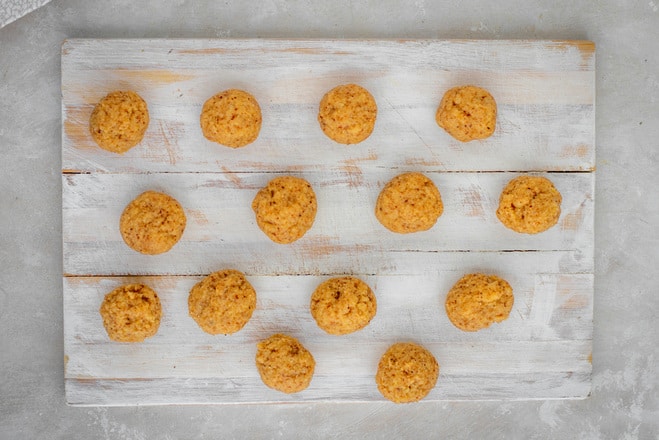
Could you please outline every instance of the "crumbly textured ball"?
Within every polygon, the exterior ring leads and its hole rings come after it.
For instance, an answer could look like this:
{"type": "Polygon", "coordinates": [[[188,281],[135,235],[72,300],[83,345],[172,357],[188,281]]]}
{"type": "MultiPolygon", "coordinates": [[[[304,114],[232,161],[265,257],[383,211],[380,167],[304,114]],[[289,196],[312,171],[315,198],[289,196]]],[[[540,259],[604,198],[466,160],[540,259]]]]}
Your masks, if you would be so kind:
{"type": "Polygon", "coordinates": [[[500,221],[508,228],[521,233],[534,234],[542,232],[554,226],[560,219],[562,196],[550,180],[543,177],[527,176],[520,176],[511,180],[501,193],[499,205],[496,214],[500,221]]]}
{"type": "Polygon", "coordinates": [[[493,323],[507,319],[514,303],[513,291],[508,282],[497,276],[476,273],[465,275],[450,289],[445,301],[445,310],[450,321],[458,328],[464,331],[476,331],[488,327],[493,323]]]}
{"type": "Polygon", "coordinates": [[[209,140],[233,148],[239,148],[254,142],[259,134],[262,122],[261,110],[257,101],[252,95],[244,91],[235,89],[229,89],[215,95],[206,101],[201,112],[200,123],[203,134],[209,140]]]}
{"type": "Polygon", "coordinates": [[[420,345],[412,343],[396,343],[387,350],[380,359],[376,375],[376,385],[384,397],[396,403],[408,403],[418,401],[424,398],[435,387],[439,373],[439,365],[432,353],[420,345]]]}
{"type": "Polygon", "coordinates": [[[186,225],[186,216],[179,202],[167,194],[151,191],[146,191],[140,195],[126,206],[120,218],[120,232],[126,244],[133,249],[144,254],[160,254],[168,251],[180,240],[186,225]]]}
{"type": "Polygon", "coordinates": [[[105,96],[95,107],[92,112],[89,125],[90,134],[96,143],[104,150],[122,154],[138,144],[143,138],[149,123],[149,114],[146,102],[136,93],[132,91],[114,91],[105,96]]]}
{"type": "Polygon", "coordinates": [[[302,391],[308,387],[313,377],[315,366],[315,360],[309,351],[296,339],[290,336],[282,334],[276,334],[257,344],[256,365],[263,383],[269,387],[288,394],[302,391]]]}
{"type": "Polygon", "coordinates": [[[444,95],[436,113],[436,123],[457,140],[464,142],[487,138],[493,134],[496,126],[497,108],[495,100],[487,90],[473,86],[463,86],[450,89],[444,95]]]}
{"type": "Polygon", "coordinates": [[[142,284],[129,284],[117,288],[106,295],[100,307],[99,311],[103,320],[103,324],[111,340],[119,342],[140,342],[149,337],[155,335],[159,327],[162,313],[160,301],[155,291],[142,284]]]}
{"type": "Polygon", "coordinates": [[[258,192],[253,201],[252,208],[255,213],[258,226],[272,241],[282,244],[292,243],[302,237],[312,227],[317,211],[317,203],[315,194],[309,182],[300,178],[289,176],[282,176],[272,180],[258,192]]]}
{"type": "Polygon", "coordinates": [[[374,97],[364,88],[355,84],[347,84],[335,87],[324,95],[320,103],[318,117],[321,129],[330,138],[339,143],[346,144],[354,144],[362,141],[369,137],[373,130],[377,114],[377,107],[374,97]]]}
{"type": "Polygon", "coordinates": [[[359,279],[350,276],[329,279],[318,286],[312,295],[310,306],[311,313],[320,328],[330,334],[339,335],[351,333],[361,329],[368,325],[376,313],[377,307],[376,298],[369,286],[359,279]]]}
{"type": "Polygon", "coordinates": [[[377,200],[375,214],[380,223],[388,229],[397,233],[410,233],[428,230],[434,225],[443,211],[443,205],[439,191],[432,181],[422,174],[413,172],[402,174],[392,179],[382,190],[377,200]]]}
{"type": "Polygon", "coordinates": [[[256,307],[256,293],[252,286],[241,272],[234,270],[228,269],[212,273],[199,282],[191,289],[188,300],[189,315],[193,318],[202,330],[210,334],[231,334],[241,330],[250,319],[256,307]]]}

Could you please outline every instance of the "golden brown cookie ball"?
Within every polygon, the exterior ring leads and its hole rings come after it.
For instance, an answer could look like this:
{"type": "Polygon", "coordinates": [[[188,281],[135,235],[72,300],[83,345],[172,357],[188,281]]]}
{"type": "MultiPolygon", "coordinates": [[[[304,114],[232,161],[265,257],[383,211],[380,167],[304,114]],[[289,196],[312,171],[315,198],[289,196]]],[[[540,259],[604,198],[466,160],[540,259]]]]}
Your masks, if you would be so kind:
{"type": "Polygon", "coordinates": [[[362,141],[369,137],[373,130],[377,115],[377,107],[374,97],[364,88],[355,84],[348,84],[335,87],[324,95],[320,103],[318,117],[321,129],[330,139],[343,144],[354,144],[362,141]]]}
{"type": "Polygon", "coordinates": [[[511,180],[506,186],[500,196],[499,206],[496,213],[498,218],[506,227],[520,233],[535,234],[545,231],[555,225],[560,219],[562,196],[549,179],[543,177],[529,176],[520,176],[511,180]]]}
{"type": "Polygon", "coordinates": [[[259,373],[264,384],[271,388],[288,394],[300,392],[308,387],[313,377],[315,366],[315,360],[309,351],[295,338],[282,334],[275,334],[257,344],[256,365],[259,373]]]}
{"type": "Polygon", "coordinates": [[[212,273],[193,286],[189,294],[188,301],[189,314],[204,332],[211,334],[232,334],[242,329],[250,319],[256,307],[256,292],[243,273],[236,270],[228,269],[212,273]]]}
{"type": "Polygon", "coordinates": [[[392,232],[401,233],[410,233],[428,230],[434,225],[443,211],[442,199],[438,189],[430,179],[420,173],[413,172],[402,174],[393,178],[382,190],[377,200],[375,214],[380,223],[392,232]]]}
{"type": "Polygon", "coordinates": [[[436,113],[436,123],[457,140],[464,142],[480,139],[484,139],[492,135],[496,129],[497,107],[496,102],[490,93],[483,88],[472,86],[463,86],[450,89],[444,95],[436,113]]]}
{"type": "Polygon", "coordinates": [[[309,182],[301,178],[290,176],[282,176],[272,180],[258,192],[253,201],[252,206],[259,227],[272,241],[282,244],[291,243],[301,238],[312,227],[317,211],[317,203],[315,194],[309,182]]]}
{"type": "Polygon", "coordinates": [[[376,313],[377,307],[376,298],[371,289],[366,283],[354,277],[347,276],[329,279],[318,286],[311,297],[310,309],[312,315],[319,327],[329,334],[342,335],[354,332],[363,328],[370,323],[376,313]]]}
{"type": "Polygon", "coordinates": [[[208,99],[203,106],[200,118],[200,124],[204,136],[209,140],[231,148],[239,148],[254,142],[257,138],[260,132],[262,121],[261,109],[256,99],[250,93],[236,89],[230,89],[219,93],[208,99]]]}
{"type": "Polygon", "coordinates": [[[136,93],[132,91],[114,91],[102,98],[92,111],[89,124],[90,133],[95,142],[103,149],[116,153],[122,154],[141,142],[149,124],[149,114],[146,102],[136,93]]]}
{"type": "Polygon", "coordinates": [[[376,377],[376,382],[378,389],[386,399],[396,403],[408,403],[418,401],[426,397],[435,386],[439,375],[439,365],[433,354],[420,345],[412,343],[395,343],[382,356],[379,362],[376,377]]]}
{"type": "Polygon", "coordinates": [[[154,191],[146,191],[140,195],[126,206],[120,218],[120,232],[126,244],[133,249],[141,253],[150,255],[159,254],[169,251],[180,239],[186,226],[186,217],[182,207],[177,200],[166,194],[154,191]]]}
{"type": "Polygon", "coordinates": [[[139,342],[156,334],[160,324],[162,311],[160,301],[155,291],[143,284],[130,284],[118,287],[105,296],[99,310],[106,331],[111,340],[119,342],[139,342]]]}
{"type": "Polygon", "coordinates": [[[507,319],[514,303],[513,290],[507,281],[497,276],[477,273],[465,275],[450,289],[445,301],[445,310],[450,321],[459,329],[471,332],[480,330],[488,327],[493,323],[497,323],[507,319]]]}

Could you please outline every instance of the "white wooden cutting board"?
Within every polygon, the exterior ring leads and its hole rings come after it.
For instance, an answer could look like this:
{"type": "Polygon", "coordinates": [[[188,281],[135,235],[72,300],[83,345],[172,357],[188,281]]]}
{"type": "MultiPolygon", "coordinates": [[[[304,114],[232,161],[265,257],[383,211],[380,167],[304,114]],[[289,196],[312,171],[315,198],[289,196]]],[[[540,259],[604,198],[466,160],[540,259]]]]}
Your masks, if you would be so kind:
{"type": "Polygon", "coordinates": [[[426,400],[584,398],[590,393],[592,344],[595,147],[595,47],[584,41],[291,40],[248,40],[68,40],[62,46],[62,154],[65,381],[67,402],[74,405],[106,405],[383,400],[373,380],[379,357],[395,341],[416,341],[431,350],[441,365],[439,381],[426,400]],[[227,337],[204,334],[187,314],[188,290],[207,273],[231,267],[245,272],[258,293],[257,311],[243,330],[227,337]],[[257,228],[250,204],[257,190],[280,172],[308,178],[318,195],[317,221],[304,238],[291,245],[275,245],[257,228]],[[180,200],[189,223],[181,241],[167,254],[149,257],[130,250],[121,239],[117,225],[124,205],[146,189],[162,190],[180,200]],[[408,235],[391,234],[376,221],[373,211],[378,192],[389,179],[405,171],[422,171],[438,185],[446,209],[431,231],[408,235]],[[495,273],[507,279],[514,289],[515,303],[509,320],[478,333],[464,333],[451,326],[442,307],[446,293],[463,274],[473,272],[495,273]],[[355,274],[371,284],[378,299],[378,314],[365,330],[341,337],[327,335],[316,326],[308,310],[310,294],[321,281],[340,274],[355,274]],[[513,233],[498,222],[495,213],[501,189],[511,178],[524,173],[548,176],[564,196],[560,222],[547,232],[533,236],[513,233]],[[118,344],[107,339],[98,310],[104,295],[120,284],[140,281],[156,289],[163,303],[163,316],[159,334],[140,344],[118,344]],[[88,120],[95,102],[115,89],[134,89],[147,101],[152,121],[142,144],[121,156],[97,148],[88,133],[88,120]],[[203,102],[227,87],[251,91],[261,105],[264,123],[258,140],[244,149],[232,150],[204,140],[198,122],[203,102]],[[355,81],[370,90],[378,104],[378,117],[373,134],[360,145],[338,145],[323,136],[316,120],[318,103],[325,92],[336,85],[355,81]],[[447,88],[469,83],[487,88],[499,103],[497,132],[487,140],[463,144],[449,137],[434,121],[435,109],[447,88]],[[309,389],[294,395],[279,394],[261,383],[254,362],[257,341],[281,331],[299,338],[317,360],[316,372],[309,389]]]}

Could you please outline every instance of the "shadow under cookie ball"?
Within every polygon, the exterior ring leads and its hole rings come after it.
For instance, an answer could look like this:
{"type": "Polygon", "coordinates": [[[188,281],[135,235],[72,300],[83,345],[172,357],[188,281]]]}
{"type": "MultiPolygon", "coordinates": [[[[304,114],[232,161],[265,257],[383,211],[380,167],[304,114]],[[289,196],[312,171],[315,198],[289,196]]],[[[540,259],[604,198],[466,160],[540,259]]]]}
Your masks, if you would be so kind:
{"type": "Polygon", "coordinates": [[[495,132],[497,113],[497,105],[491,94],[483,88],[472,86],[463,86],[450,89],[444,95],[436,113],[436,123],[453,137],[458,140],[464,142],[487,138],[495,132]]]}
{"type": "Polygon", "coordinates": [[[562,197],[560,193],[548,178],[533,176],[520,176],[511,180],[502,191],[498,208],[496,213],[498,218],[504,226],[519,233],[534,234],[546,231],[557,223],[560,218],[562,197]]]}
{"type": "Polygon", "coordinates": [[[497,323],[507,319],[513,306],[514,300],[512,287],[507,281],[495,275],[477,274],[468,274],[463,277],[450,289],[445,301],[445,309],[448,317],[454,326],[464,331],[474,332],[488,327],[493,323],[497,323]]]}
{"type": "Polygon", "coordinates": [[[255,141],[260,133],[262,121],[261,109],[256,99],[250,94],[244,91],[236,89],[230,89],[219,93],[210,98],[204,103],[200,118],[200,124],[204,136],[209,140],[231,148],[237,148],[245,146],[255,141]]]}
{"type": "Polygon", "coordinates": [[[236,270],[227,269],[212,273],[196,284],[189,293],[188,302],[189,314],[204,332],[211,334],[232,334],[242,329],[250,319],[256,307],[256,293],[254,289],[242,273],[236,270]]]}
{"type": "Polygon", "coordinates": [[[339,277],[327,280],[318,286],[312,295],[310,305],[311,314],[319,327],[329,334],[338,335],[348,334],[359,330],[368,325],[375,315],[377,310],[376,298],[371,289],[365,282],[353,277],[339,277]]]}
{"type": "Polygon", "coordinates": [[[341,144],[354,144],[362,141],[369,137],[373,130],[377,115],[377,107],[374,97],[364,88],[355,84],[347,84],[335,87],[324,95],[320,103],[318,117],[319,124],[324,133],[331,139],[341,144]]]}
{"type": "Polygon", "coordinates": [[[133,249],[141,253],[150,255],[159,254],[169,251],[180,239],[186,226],[186,217],[182,207],[177,200],[166,194],[153,191],[146,191],[140,195],[126,206],[120,218],[120,232],[125,243],[133,249]]]}
{"type": "Polygon", "coordinates": [[[295,338],[282,334],[275,334],[257,344],[256,363],[257,369],[264,384],[271,388],[288,394],[299,392],[307,388],[312,380],[315,368],[315,361],[311,353],[295,338]]]}
{"type": "Polygon", "coordinates": [[[385,398],[396,403],[409,403],[421,400],[435,387],[439,374],[439,365],[433,354],[420,345],[412,343],[396,343],[389,347],[380,359],[375,379],[378,389],[385,398]]]}
{"type": "Polygon", "coordinates": [[[282,176],[272,180],[256,194],[252,204],[258,226],[272,241],[282,244],[289,244],[301,238],[313,225],[317,210],[317,203],[315,194],[309,182],[304,179],[291,176],[282,176]]]}
{"type": "Polygon", "coordinates": [[[99,147],[111,152],[122,154],[141,142],[149,124],[149,114],[146,102],[136,93],[132,91],[114,91],[105,96],[94,108],[90,117],[89,126],[90,134],[99,147]]]}
{"type": "Polygon", "coordinates": [[[386,184],[379,196],[376,203],[375,214],[380,223],[392,232],[401,233],[410,233],[428,230],[437,222],[443,211],[443,205],[439,191],[433,182],[423,174],[414,172],[398,175],[386,184]]]}
{"type": "Polygon", "coordinates": [[[139,342],[156,334],[159,327],[162,313],[160,301],[155,291],[143,284],[129,284],[117,288],[106,295],[100,307],[99,312],[103,320],[103,324],[111,340],[119,342],[139,342]]]}

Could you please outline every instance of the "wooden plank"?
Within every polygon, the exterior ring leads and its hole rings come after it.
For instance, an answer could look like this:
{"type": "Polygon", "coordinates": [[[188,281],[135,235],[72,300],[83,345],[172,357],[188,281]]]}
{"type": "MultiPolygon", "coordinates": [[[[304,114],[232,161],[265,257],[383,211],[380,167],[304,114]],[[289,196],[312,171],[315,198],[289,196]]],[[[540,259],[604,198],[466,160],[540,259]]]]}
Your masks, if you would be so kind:
{"type": "Polygon", "coordinates": [[[594,168],[594,45],[585,43],[510,41],[506,42],[386,41],[327,41],[177,40],[148,40],[138,43],[123,41],[70,40],[63,45],[62,77],[63,101],[63,170],[110,172],[214,172],[223,170],[240,171],[333,171],[414,168],[418,170],[469,171],[588,171],[594,168]],[[94,145],[86,127],[94,104],[111,89],[134,88],[148,101],[152,120],[143,143],[122,156],[103,151],[94,145]],[[241,150],[227,149],[204,139],[198,124],[202,103],[216,92],[233,86],[250,90],[262,104],[263,126],[258,141],[241,150]],[[324,93],[336,84],[357,80],[373,93],[380,109],[374,133],[363,143],[348,148],[325,138],[316,121],[318,104],[324,93]],[[499,105],[498,129],[487,141],[463,144],[453,139],[437,126],[433,117],[443,92],[452,86],[473,82],[491,90],[499,105]]]}
{"type": "MultiPolygon", "coordinates": [[[[284,395],[264,386],[259,379],[244,379],[237,381],[214,378],[196,381],[178,378],[129,380],[85,379],[72,379],[66,382],[66,392],[69,404],[79,406],[102,405],[109,406],[140,405],[147,401],[152,405],[168,405],[175,401],[179,404],[213,404],[329,402],[371,402],[384,400],[374,384],[373,376],[365,377],[349,375],[342,377],[348,387],[336,390],[318,389],[313,381],[308,389],[297,395],[284,395]],[[155,394],[149,390],[160,390],[155,394]],[[258,394],[251,391],[257,389],[258,394]]],[[[440,373],[439,385],[431,391],[424,401],[505,400],[562,399],[578,399],[588,397],[590,393],[590,364],[583,360],[583,371],[529,373],[525,374],[500,374],[495,381],[488,375],[469,374],[460,376],[440,373]],[[517,385],[513,388],[509,387],[510,382],[517,385]]]]}
{"type": "MultiPolygon", "coordinates": [[[[499,267],[505,268],[495,272],[509,281],[515,293],[515,307],[506,325],[497,326],[483,334],[487,341],[520,341],[570,339],[582,340],[591,338],[592,298],[587,295],[594,279],[591,274],[535,274],[530,270],[524,271],[505,265],[508,261],[502,256],[499,260],[499,267]],[[567,321],[571,326],[565,327],[567,321]]],[[[67,297],[67,308],[72,311],[65,330],[66,338],[85,345],[108,344],[109,340],[101,324],[98,310],[105,294],[121,284],[139,282],[149,285],[159,293],[163,305],[165,317],[158,335],[141,345],[189,344],[199,337],[199,346],[223,339],[203,334],[187,315],[187,296],[193,285],[200,280],[202,276],[147,276],[143,277],[67,277],[64,284],[67,297]]],[[[410,277],[397,275],[361,276],[374,290],[378,299],[378,315],[366,331],[362,332],[357,339],[347,337],[347,341],[387,341],[391,336],[401,337],[413,327],[425,337],[442,341],[473,341],[476,335],[459,331],[450,324],[443,310],[443,301],[450,288],[464,274],[462,266],[449,270],[418,277],[414,284],[410,286],[410,277]]],[[[308,310],[311,293],[327,276],[247,276],[257,291],[258,306],[252,321],[237,337],[228,338],[239,343],[258,340],[263,331],[274,331],[279,328],[317,338],[323,335],[312,320],[308,310]]]]}
{"type": "MultiPolygon", "coordinates": [[[[369,326],[361,332],[339,338],[325,334],[315,324],[308,310],[311,292],[325,277],[303,276],[249,277],[258,294],[258,305],[252,320],[238,333],[228,336],[213,336],[203,333],[187,314],[187,293],[201,277],[65,277],[65,308],[71,312],[65,328],[68,394],[69,402],[84,401],[87,391],[78,386],[85,381],[101,381],[106,389],[128,386],[124,393],[112,399],[113,392],[103,398],[105,404],[128,403],[145,392],[140,388],[132,389],[130,383],[139,377],[140,383],[149,384],[164,380],[181,379],[177,389],[190,400],[189,391],[204,389],[209,382],[231,384],[231,389],[221,402],[253,402],[274,400],[276,393],[264,392],[254,365],[255,343],[267,335],[282,331],[299,337],[312,352],[318,364],[312,388],[306,392],[310,400],[339,399],[346,400],[383,399],[371,390],[378,358],[392,341],[412,339],[429,347],[439,360],[443,371],[435,398],[518,398],[517,392],[530,375],[548,387],[535,386],[527,398],[553,397],[562,384],[546,380],[550,376],[564,377],[590,372],[589,358],[592,335],[592,275],[542,274],[515,273],[511,268],[509,273],[502,273],[515,289],[515,304],[509,320],[477,334],[461,332],[449,323],[441,307],[446,294],[460,273],[439,273],[421,278],[412,286],[406,276],[373,276],[364,278],[373,288],[378,299],[378,313],[369,326]],[[142,281],[154,288],[161,298],[164,314],[159,333],[138,346],[110,342],[102,328],[97,310],[105,293],[120,284],[142,281]],[[456,378],[473,377],[468,391],[456,386],[456,378]],[[482,387],[494,391],[471,394],[482,387]]],[[[193,402],[205,402],[212,394],[202,393],[193,402]]],[[[163,396],[143,400],[157,404],[163,396]]],[[[580,388],[586,394],[589,388],[581,383],[580,388]]]]}
{"type": "Polygon", "coordinates": [[[67,402],[76,405],[110,405],[383,400],[372,381],[379,356],[393,341],[412,340],[429,347],[443,366],[439,382],[426,400],[585,398],[590,393],[593,314],[595,56],[593,43],[580,41],[290,40],[69,40],[62,47],[62,153],[65,379],[67,402]],[[257,311],[243,330],[229,337],[204,334],[187,315],[187,293],[204,275],[227,266],[244,271],[258,292],[257,311]],[[286,246],[271,243],[256,225],[249,205],[255,194],[271,178],[284,173],[302,176],[313,184],[320,208],[313,229],[300,241],[286,246]],[[162,190],[180,200],[189,223],[181,241],[167,254],[149,257],[132,251],[120,240],[118,219],[127,202],[146,189],[162,190]],[[422,171],[435,181],[442,194],[445,212],[431,231],[405,235],[392,234],[377,222],[372,212],[379,191],[388,180],[404,171],[422,171]],[[379,313],[365,330],[342,337],[329,336],[317,328],[307,309],[311,292],[323,279],[340,274],[357,274],[375,288],[379,313]],[[508,280],[515,290],[515,304],[509,320],[484,331],[465,334],[451,325],[442,309],[445,295],[458,278],[469,272],[496,273],[508,280]],[[550,177],[564,197],[559,225],[537,236],[517,234],[503,227],[494,216],[502,187],[514,176],[528,172],[550,177]],[[123,156],[107,153],[94,146],[86,130],[93,103],[117,87],[135,89],[148,101],[152,120],[143,143],[123,156]],[[205,141],[197,124],[202,103],[211,95],[227,87],[246,88],[257,96],[265,119],[259,140],[244,149],[232,150],[205,141]],[[159,292],[164,313],[159,334],[138,345],[109,342],[97,310],[104,295],[115,287],[128,282],[144,282],[159,292]],[[325,139],[315,120],[318,102],[326,90],[341,82],[359,82],[375,95],[380,110],[374,134],[362,144],[346,147],[325,139]],[[462,144],[447,136],[434,122],[434,112],[444,90],[469,81],[490,89],[499,104],[498,130],[489,140],[462,144]],[[309,389],[289,397],[263,386],[254,367],[255,342],[281,330],[300,338],[316,357],[317,370],[309,389]]]}
{"type": "MultiPolygon", "coordinates": [[[[307,176],[317,194],[319,209],[314,225],[307,235],[292,245],[284,246],[273,243],[258,229],[251,207],[253,197],[274,175],[265,173],[229,174],[182,173],[144,174],[79,174],[63,176],[64,272],[71,275],[128,274],[194,274],[211,272],[218,262],[233,263],[252,273],[267,274],[280,273],[328,273],[345,270],[372,274],[376,268],[392,273],[414,269],[409,266],[399,268],[396,262],[402,260],[396,252],[421,251],[437,252],[526,250],[531,251],[567,251],[582,261],[573,270],[592,271],[593,195],[592,178],[589,174],[553,173],[549,176],[563,195],[562,215],[557,226],[542,234],[533,235],[519,234],[505,228],[496,217],[499,195],[504,186],[514,175],[506,173],[428,173],[442,193],[444,212],[434,227],[426,232],[404,235],[391,233],[379,224],[374,214],[375,201],[382,187],[396,172],[374,172],[355,175],[313,173],[307,176]],[[163,190],[178,199],[187,212],[188,223],[182,239],[168,254],[153,257],[138,254],[125,245],[119,233],[118,222],[125,205],[146,189],[163,190]]],[[[428,263],[421,262],[418,271],[428,270],[428,263]]]]}

